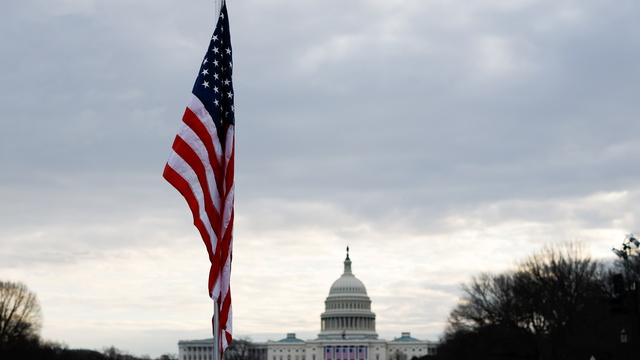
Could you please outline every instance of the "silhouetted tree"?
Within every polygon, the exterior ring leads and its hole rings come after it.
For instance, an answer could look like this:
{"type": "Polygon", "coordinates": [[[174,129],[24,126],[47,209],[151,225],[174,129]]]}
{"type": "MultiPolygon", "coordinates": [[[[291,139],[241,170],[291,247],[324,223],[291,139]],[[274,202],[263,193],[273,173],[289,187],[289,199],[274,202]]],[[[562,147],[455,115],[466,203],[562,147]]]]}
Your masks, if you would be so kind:
{"type": "Polygon", "coordinates": [[[178,360],[178,355],[176,354],[170,353],[166,353],[162,355],[161,355],[159,359],[160,360],[178,360]]]}
{"type": "MultiPolygon", "coordinates": [[[[107,360],[136,360],[140,358],[138,358],[132,355],[125,351],[118,349],[114,346],[110,346],[103,349],[103,354],[107,360]]],[[[144,356],[139,359],[147,359],[150,357],[146,356],[144,356]]]]}
{"type": "Polygon", "coordinates": [[[568,352],[575,352],[570,340],[573,339],[579,326],[587,325],[592,314],[584,313],[590,301],[603,295],[602,285],[603,281],[601,267],[598,263],[583,255],[580,248],[572,244],[567,244],[562,247],[550,247],[537,254],[531,256],[521,263],[515,275],[513,292],[520,308],[515,311],[521,315],[520,326],[530,330],[536,337],[541,354],[545,359],[566,358],[568,352]]]}
{"type": "Polygon", "coordinates": [[[42,319],[41,314],[41,310],[36,295],[27,288],[24,284],[5,281],[0,281],[0,351],[21,346],[28,346],[38,342],[42,319]]]}
{"type": "Polygon", "coordinates": [[[618,333],[608,310],[609,294],[607,290],[608,276],[602,264],[584,256],[580,248],[573,244],[566,244],[558,247],[549,247],[540,252],[528,257],[513,270],[498,275],[482,274],[472,278],[471,283],[463,285],[464,294],[459,303],[451,312],[438,356],[443,359],[463,359],[472,357],[478,359],[563,359],[586,358],[598,354],[605,357],[612,353],[611,347],[617,340],[610,337],[618,333]]]}
{"type": "Polygon", "coordinates": [[[223,360],[254,360],[252,354],[251,349],[253,345],[249,338],[239,338],[237,339],[233,339],[232,341],[226,349],[223,356],[223,360]]]}

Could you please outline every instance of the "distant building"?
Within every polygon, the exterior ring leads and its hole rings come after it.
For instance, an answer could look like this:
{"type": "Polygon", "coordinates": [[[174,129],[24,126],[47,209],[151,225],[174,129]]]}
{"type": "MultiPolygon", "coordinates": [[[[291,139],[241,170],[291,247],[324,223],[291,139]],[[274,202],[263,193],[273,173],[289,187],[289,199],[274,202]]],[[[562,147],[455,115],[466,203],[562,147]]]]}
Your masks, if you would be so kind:
{"type": "MultiPolygon", "coordinates": [[[[178,359],[183,360],[187,359],[192,360],[213,360],[214,349],[213,338],[201,340],[182,340],[178,342],[179,350],[178,359]]],[[[224,360],[267,360],[267,343],[240,341],[244,343],[238,346],[234,340],[231,346],[226,349],[224,356],[224,360]]]]}
{"type": "MultiPolygon", "coordinates": [[[[375,325],[375,314],[371,310],[371,301],[362,282],[353,275],[347,247],[347,255],[344,261],[344,271],[341,277],[332,284],[329,294],[325,301],[325,310],[321,315],[321,329],[316,340],[303,340],[296,338],[295,333],[290,333],[282,340],[263,343],[251,343],[251,358],[238,360],[409,360],[427,355],[435,355],[438,342],[414,339],[409,332],[403,332],[400,337],[390,341],[378,338],[375,325]]],[[[213,360],[213,347],[212,338],[207,340],[179,341],[179,360],[213,360]]]]}

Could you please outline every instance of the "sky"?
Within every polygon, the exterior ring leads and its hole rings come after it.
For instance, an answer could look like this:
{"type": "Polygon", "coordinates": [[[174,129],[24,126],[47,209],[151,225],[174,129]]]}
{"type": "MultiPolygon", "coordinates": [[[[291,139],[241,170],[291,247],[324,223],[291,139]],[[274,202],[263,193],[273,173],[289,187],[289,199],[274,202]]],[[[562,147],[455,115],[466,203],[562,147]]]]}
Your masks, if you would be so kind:
{"type": "MultiPolygon", "coordinates": [[[[460,285],[478,273],[507,271],[525,257],[550,245],[576,241],[595,259],[612,259],[611,247],[621,244],[626,233],[639,231],[637,208],[640,198],[640,90],[640,5],[637,1],[571,0],[304,0],[228,0],[234,59],[234,83],[236,114],[236,215],[232,278],[235,335],[258,341],[277,340],[294,331],[303,340],[316,337],[330,286],[342,273],[345,248],[349,246],[354,274],[367,286],[380,337],[391,340],[407,330],[416,338],[438,341],[449,313],[461,295],[460,285]]],[[[208,258],[184,199],[161,176],[216,20],[213,0],[21,0],[0,4],[0,280],[25,283],[39,298],[43,314],[42,337],[75,348],[101,349],[110,345],[137,355],[178,353],[177,341],[210,338],[212,307],[207,295],[208,258]]]]}

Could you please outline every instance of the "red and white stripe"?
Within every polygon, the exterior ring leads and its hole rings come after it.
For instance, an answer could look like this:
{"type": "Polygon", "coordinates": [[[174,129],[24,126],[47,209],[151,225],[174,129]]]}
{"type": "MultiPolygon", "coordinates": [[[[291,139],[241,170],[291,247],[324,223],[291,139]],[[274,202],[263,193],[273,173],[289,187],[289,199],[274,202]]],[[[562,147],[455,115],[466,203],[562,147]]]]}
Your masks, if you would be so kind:
{"type": "Polygon", "coordinates": [[[207,249],[211,265],[208,283],[209,294],[218,306],[219,336],[221,353],[231,341],[232,326],[230,284],[230,279],[233,237],[234,205],[234,176],[235,140],[234,125],[228,124],[224,125],[225,142],[220,141],[216,127],[210,115],[197,97],[193,96],[184,113],[181,126],[172,146],[172,151],[163,173],[164,178],[184,196],[192,212],[194,224],[199,231],[207,249]]]}

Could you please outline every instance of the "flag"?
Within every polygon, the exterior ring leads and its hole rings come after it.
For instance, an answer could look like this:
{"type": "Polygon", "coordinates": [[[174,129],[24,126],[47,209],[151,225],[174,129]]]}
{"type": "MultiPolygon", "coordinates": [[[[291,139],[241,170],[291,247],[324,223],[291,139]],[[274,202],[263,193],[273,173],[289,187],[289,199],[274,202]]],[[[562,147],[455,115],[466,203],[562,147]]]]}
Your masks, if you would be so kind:
{"type": "Polygon", "coordinates": [[[208,281],[208,293],[218,310],[217,320],[219,332],[213,336],[217,339],[221,355],[232,340],[232,314],[230,288],[230,278],[232,251],[232,236],[234,216],[234,159],[235,139],[234,96],[232,82],[232,56],[226,4],[224,0],[217,5],[217,24],[193,87],[191,99],[185,110],[180,127],[173,143],[171,152],[162,176],[180,192],[187,202],[192,213],[194,224],[198,230],[205,244],[211,264],[208,281]]]}

